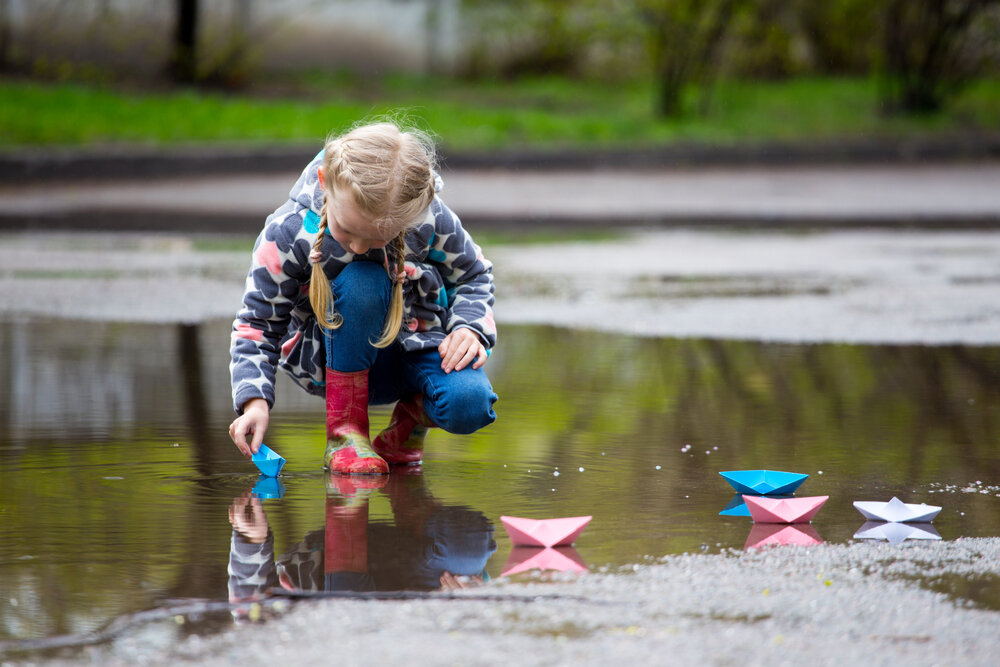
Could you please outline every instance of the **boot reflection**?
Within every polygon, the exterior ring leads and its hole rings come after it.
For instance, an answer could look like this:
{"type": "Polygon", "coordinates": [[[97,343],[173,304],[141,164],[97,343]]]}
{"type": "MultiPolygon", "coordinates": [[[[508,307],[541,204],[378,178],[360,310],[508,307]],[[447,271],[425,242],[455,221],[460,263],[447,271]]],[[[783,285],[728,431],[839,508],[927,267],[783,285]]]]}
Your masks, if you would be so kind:
{"type": "Polygon", "coordinates": [[[492,524],[482,512],[468,507],[443,503],[432,495],[418,467],[413,466],[387,476],[328,475],[324,528],[309,533],[286,552],[274,557],[274,537],[260,501],[247,492],[233,500],[229,516],[234,529],[230,552],[229,583],[231,601],[257,600],[278,586],[288,591],[314,593],[325,591],[425,591],[476,586],[489,579],[485,567],[497,548],[492,524]],[[371,501],[381,493],[388,498],[392,519],[372,519],[371,501]]]}

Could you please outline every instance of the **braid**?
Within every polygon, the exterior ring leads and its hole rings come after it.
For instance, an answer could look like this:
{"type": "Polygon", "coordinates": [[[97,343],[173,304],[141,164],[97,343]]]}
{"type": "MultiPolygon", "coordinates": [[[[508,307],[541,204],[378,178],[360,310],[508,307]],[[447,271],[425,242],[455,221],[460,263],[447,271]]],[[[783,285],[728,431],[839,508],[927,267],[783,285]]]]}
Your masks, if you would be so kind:
{"type": "MultiPolygon", "coordinates": [[[[340,327],[342,323],[342,318],[340,314],[335,312],[331,314],[333,298],[331,286],[320,263],[312,264],[309,292],[310,302],[318,322],[323,329],[335,329],[340,327]]],[[[326,232],[327,226],[327,210],[328,198],[326,198],[321,209],[320,217],[319,232],[311,249],[315,250],[321,250],[326,232]]]]}
{"type": "Polygon", "coordinates": [[[393,282],[391,299],[383,332],[381,338],[372,344],[378,348],[384,348],[391,344],[396,338],[402,325],[403,313],[403,281],[396,277],[405,271],[405,251],[404,232],[400,232],[393,240],[392,246],[395,256],[395,271],[390,272],[390,278],[393,282]]]}

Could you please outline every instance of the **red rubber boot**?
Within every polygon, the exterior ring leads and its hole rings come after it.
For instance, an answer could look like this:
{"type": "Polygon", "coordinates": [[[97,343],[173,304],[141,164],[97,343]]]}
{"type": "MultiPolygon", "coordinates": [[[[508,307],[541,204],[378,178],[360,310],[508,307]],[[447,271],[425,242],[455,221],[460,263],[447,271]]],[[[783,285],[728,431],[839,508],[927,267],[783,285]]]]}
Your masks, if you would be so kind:
{"type": "Polygon", "coordinates": [[[347,474],[388,474],[388,464],[372,449],[369,437],[368,401],[368,370],[353,372],[341,372],[326,368],[326,424],[327,444],[324,459],[326,467],[332,472],[347,474]]]}
{"type": "Polygon", "coordinates": [[[417,394],[409,398],[399,400],[394,408],[389,425],[376,437],[372,444],[374,451],[389,463],[405,465],[420,463],[427,429],[434,425],[425,414],[421,395],[417,394]]]}

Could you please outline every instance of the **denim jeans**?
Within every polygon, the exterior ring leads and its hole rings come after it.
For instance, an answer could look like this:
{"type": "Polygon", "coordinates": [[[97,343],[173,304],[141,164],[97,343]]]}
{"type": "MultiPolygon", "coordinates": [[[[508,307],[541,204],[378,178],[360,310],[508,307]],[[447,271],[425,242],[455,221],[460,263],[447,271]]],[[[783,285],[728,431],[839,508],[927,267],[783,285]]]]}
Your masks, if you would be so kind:
{"type": "Polygon", "coordinates": [[[470,434],[496,420],[496,415],[492,407],[497,398],[484,370],[469,367],[446,374],[441,367],[441,358],[436,348],[406,352],[397,342],[379,350],[372,345],[381,335],[391,297],[391,282],[384,267],[372,262],[357,261],[350,264],[331,282],[335,310],[343,319],[341,327],[326,331],[326,355],[328,367],[341,372],[355,372],[369,368],[369,403],[374,404],[387,404],[418,393],[422,395],[424,411],[434,424],[451,433],[470,434]]]}

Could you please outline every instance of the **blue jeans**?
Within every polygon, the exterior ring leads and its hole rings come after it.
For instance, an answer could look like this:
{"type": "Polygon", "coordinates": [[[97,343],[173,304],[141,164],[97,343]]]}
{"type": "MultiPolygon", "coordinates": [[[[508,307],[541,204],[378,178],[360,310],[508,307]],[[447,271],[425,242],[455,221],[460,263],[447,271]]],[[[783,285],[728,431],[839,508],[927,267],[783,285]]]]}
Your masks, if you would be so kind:
{"type": "Polygon", "coordinates": [[[384,267],[372,262],[357,261],[350,264],[331,282],[335,310],[343,319],[341,327],[326,331],[326,355],[328,367],[341,372],[355,372],[369,368],[369,403],[374,404],[387,404],[418,393],[422,395],[424,411],[434,424],[451,433],[470,434],[496,420],[496,415],[492,407],[497,398],[484,370],[469,367],[446,374],[441,367],[441,358],[436,348],[407,352],[396,342],[380,350],[371,344],[380,338],[391,298],[391,282],[384,267]]]}

